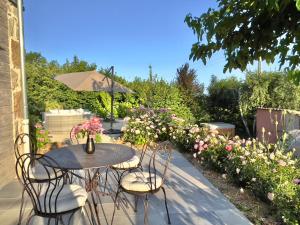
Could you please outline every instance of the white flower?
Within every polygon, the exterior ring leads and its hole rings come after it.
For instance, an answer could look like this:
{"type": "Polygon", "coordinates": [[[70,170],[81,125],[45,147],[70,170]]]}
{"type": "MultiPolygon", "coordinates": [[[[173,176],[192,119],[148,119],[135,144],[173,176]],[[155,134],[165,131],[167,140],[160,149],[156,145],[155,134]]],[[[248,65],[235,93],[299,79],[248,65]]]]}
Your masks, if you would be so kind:
{"type": "Polygon", "coordinates": [[[242,188],[240,188],[240,193],[244,194],[242,193],[244,193],[244,189],[242,188]]]}
{"type": "Polygon", "coordinates": [[[238,168],[236,168],[236,173],[239,174],[240,173],[240,169],[238,168]]]}
{"type": "Polygon", "coordinates": [[[121,129],[122,132],[126,131],[126,127],[124,125],[121,129]]]}
{"type": "Polygon", "coordinates": [[[156,133],[154,137],[157,138],[158,138],[158,135],[156,133]]]}
{"type": "Polygon", "coordinates": [[[145,128],[148,130],[152,129],[148,126],[145,128]]]}
{"type": "Polygon", "coordinates": [[[273,201],[275,196],[274,193],[269,192],[267,195],[267,198],[271,201],[273,201]]]}
{"type": "Polygon", "coordinates": [[[245,156],[249,156],[250,154],[250,152],[249,151],[245,151],[245,156]]]}
{"type": "Polygon", "coordinates": [[[273,160],[275,159],[275,156],[273,152],[272,152],[269,157],[272,161],[273,160]]]}
{"type": "Polygon", "coordinates": [[[222,174],[222,178],[225,179],[227,178],[226,174],[222,174]]]}
{"type": "Polygon", "coordinates": [[[130,120],[130,117],[125,117],[124,120],[126,122],[130,120]]]}
{"type": "Polygon", "coordinates": [[[256,180],[256,178],[252,178],[251,181],[255,182],[256,180]]]}
{"type": "Polygon", "coordinates": [[[197,154],[195,153],[193,155],[195,159],[197,156],[197,154]]]}
{"type": "Polygon", "coordinates": [[[154,125],[150,125],[150,128],[154,129],[156,127],[154,125]]]}
{"type": "Polygon", "coordinates": [[[166,131],[166,128],[164,127],[163,126],[162,131],[166,131]]]}
{"type": "Polygon", "coordinates": [[[243,162],[242,160],[242,165],[246,165],[247,162],[244,160],[243,162]]]}
{"type": "Polygon", "coordinates": [[[174,141],[176,138],[174,135],[173,137],[174,141]]]}
{"type": "Polygon", "coordinates": [[[136,134],[140,134],[140,130],[136,130],[135,133],[136,134]]]}

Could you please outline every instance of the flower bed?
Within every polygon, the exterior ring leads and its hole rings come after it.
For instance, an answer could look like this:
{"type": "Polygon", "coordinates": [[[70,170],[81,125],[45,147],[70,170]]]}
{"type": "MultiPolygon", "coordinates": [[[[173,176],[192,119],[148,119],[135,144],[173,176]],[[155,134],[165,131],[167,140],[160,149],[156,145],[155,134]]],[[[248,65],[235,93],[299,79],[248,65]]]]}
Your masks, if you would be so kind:
{"type": "Polygon", "coordinates": [[[245,140],[237,136],[231,139],[216,133],[212,133],[207,130],[196,125],[190,125],[175,116],[168,110],[154,110],[141,108],[134,111],[128,120],[128,124],[124,131],[124,140],[129,141],[134,144],[142,144],[153,141],[167,140],[168,139],[179,146],[180,149],[190,151],[199,162],[221,173],[223,178],[233,180],[241,189],[241,193],[245,187],[262,200],[272,205],[277,216],[286,224],[300,224],[300,185],[298,185],[300,176],[299,161],[293,158],[293,152],[286,153],[286,135],[283,136],[283,140],[275,144],[270,144],[252,139],[245,140]]]}
{"type": "Polygon", "coordinates": [[[293,152],[285,153],[286,146],[284,140],[275,144],[268,144],[260,142],[255,139],[242,139],[237,136],[231,139],[225,137],[214,133],[208,133],[200,138],[196,137],[194,147],[188,149],[193,152],[193,156],[201,163],[221,173],[224,179],[229,179],[241,187],[241,193],[244,187],[250,190],[258,197],[262,200],[271,203],[274,208],[277,215],[286,224],[299,224],[300,212],[300,187],[297,180],[300,176],[300,171],[297,165],[299,162],[292,157],[293,152]]]}

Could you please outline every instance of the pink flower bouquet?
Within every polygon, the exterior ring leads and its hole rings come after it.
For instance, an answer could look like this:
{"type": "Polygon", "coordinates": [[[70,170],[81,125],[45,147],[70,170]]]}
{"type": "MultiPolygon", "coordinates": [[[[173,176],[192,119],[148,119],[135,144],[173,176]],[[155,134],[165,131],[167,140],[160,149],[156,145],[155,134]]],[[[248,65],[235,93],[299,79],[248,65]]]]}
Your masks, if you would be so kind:
{"type": "Polygon", "coordinates": [[[93,118],[87,121],[82,124],[77,125],[72,128],[71,133],[70,135],[72,139],[75,138],[81,137],[85,137],[85,135],[87,135],[93,138],[98,138],[96,137],[100,135],[98,134],[102,134],[103,130],[104,130],[102,124],[101,119],[97,117],[93,117],[93,118]]]}

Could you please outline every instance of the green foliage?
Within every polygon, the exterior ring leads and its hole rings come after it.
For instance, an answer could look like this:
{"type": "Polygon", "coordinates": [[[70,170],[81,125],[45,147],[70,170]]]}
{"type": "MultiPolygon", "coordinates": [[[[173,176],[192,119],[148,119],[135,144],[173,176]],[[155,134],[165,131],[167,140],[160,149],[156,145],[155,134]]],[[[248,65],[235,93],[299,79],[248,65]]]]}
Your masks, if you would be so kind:
{"type": "Polygon", "coordinates": [[[186,104],[184,99],[178,87],[174,84],[170,84],[162,79],[158,80],[154,77],[152,81],[148,80],[143,80],[139,78],[135,78],[133,82],[129,83],[129,87],[139,96],[140,103],[148,107],[155,109],[164,108],[168,108],[179,117],[189,120],[194,120],[193,114],[190,109],[186,104]]]}
{"type": "Polygon", "coordinates": [[[299,86],[300,84],[300,72],[299,70],[295,70],[293,71],[289,71],[288,73],[288,77],[292,82],[293,80],[294,84],[299,86]]]}
{"type": "Polygon", "coordinates": [[[255,131],[252,131],[256,111],[258,107],[275,108],[299,110],[300,108],[300,87],[291,81],[288,75],[282,72],[266,72],[259,74],[252,72],[247,72],[245,80],[240,81],[233,77],[219,80],[213,76],[209,85],[206,106],[212,120],[217,121],[221,121],[235,124],[237,129],[237,133],[245,135],[245,128],[242,122],[242,115],[250,133],[250,134],[255,135],[255,131]]]}
{"type": "Polygon", "coordinates": [[[45,111],[47,112],[51,110],[52,109],[63,109],[63,106],[61,104],[54,100],[50,100],[52,101],[46,101],[45,104],[45,111]]]}
{"type": "Polygon", "coordinates": [[[182,95],[182,98],[185,99],[185,103],[190,109],[193,114],[197,119],[199,121],[208,121],[209,119],[208,113],[206,112],[205,108],[205,102],[206,98],[204,94],[204,85],[198,83],[197,78],[196,70],[190,68],[188,63],[187,63],[178,68],[175,80],[176,84],[180,90],[182,95]]]}
{"type": "MultiPolygon", "coordinates": [[[[106,118],[109,116],[110,110],[111,98],[108,93],[84,92],[77,92],[70,89],[58,81],[54,80],[55,76],[62,73],[77,72],[95,70],[97,65],[87,63],[86,61],[80,60],[75,56],[72,62],[67,61],[64,65],[60,65],[55,61],[48,62],[40,53],[30,52],[26,56],[26,69],[28,88],[28,96],[29,110],[31,117],[36,121],[38,116],[40,118],[40,113],[52,109],[59,109],[63,108],[65,109],[84,108],[89,110],[96,114],[106,118]]],[[[126,95],[120,94],[116,94],[116,106],[114,112],[115,117],[118,117],[117,105],[127,99],[126,95]]],[[[124,105],[121,113],[123,117],[125,113],[124,105]]],[[[118,81],[123,78],[118,77],[118,81]]],[[[136,103],[131,99],[134,105],[136,103]]]]}
{"type": "Polygon", "coordinates": [[[263,1],[257,0],[242,0],[238,1],[226,0],[216,0],[219,4],[218,9],[210,9],[199,17],[194,17],[190,14],[186,16],[185,22],[193,30],[197,37],[197,42],[192,46],[190,58],[194,60],[201,60],[205,64],[210,57],[217,51],[224,50],[226,58],[226,63],[224,67],[224,71],[235,69],[245,70],[248,63],[252,64],[261,57],[268,63],[273,63],[277,55],[279,59],[280,66],[287,64],[293,69],[300,63],[299,52],[300,54],[300,37],[299,26],[300,14],[298,10],[300,5],[299,0],[282,0],[263,1]]]}
{"type": "Polygon", "coordinates": [[[43,128],[42,124],[40,123],[36,123],[35,126],[35,134],[36,142],[38,150],[44,150],[47,145],[48,144],[50,143],[49,134],[49,132],[43,128]]]}
{"type": "Polygon", "coordinates": [[[207,110],[210,114],[212,120],[218,122],[226,122],[236,124],[236,121],[240,121],[239,107],[237,106],[239,105],[238,98],[239,100],[238,93],[239,89],[242,83],[234,77],[230,77],[225,79],[218,80],[216,76],[212,76],[210,84],[208,88],[207,105],[206,104],[207,110]]]}

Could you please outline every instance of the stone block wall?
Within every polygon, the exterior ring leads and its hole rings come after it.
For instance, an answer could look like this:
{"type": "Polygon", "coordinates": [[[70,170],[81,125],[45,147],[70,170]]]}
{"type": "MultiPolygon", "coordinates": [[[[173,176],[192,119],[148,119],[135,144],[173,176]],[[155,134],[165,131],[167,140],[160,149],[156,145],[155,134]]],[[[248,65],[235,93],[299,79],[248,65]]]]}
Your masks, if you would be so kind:
{"type": "Polygon", "coordinates": [[[22,102],[22,87],[20,67],[20,57],[19,34],[19,30],[17,8],[15,4],[8,0],[0,0],[0,187],[3,186],[15,177],[15,170],[14,168],[15,164],[13,144],[15,138],[18,133],[22,132],[23,103],[22,102]]]}

